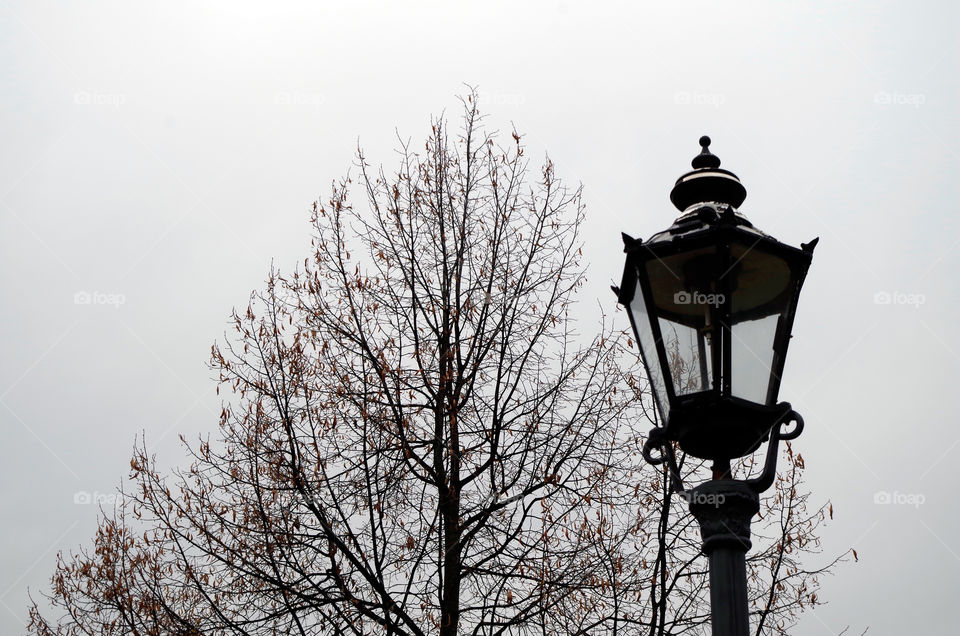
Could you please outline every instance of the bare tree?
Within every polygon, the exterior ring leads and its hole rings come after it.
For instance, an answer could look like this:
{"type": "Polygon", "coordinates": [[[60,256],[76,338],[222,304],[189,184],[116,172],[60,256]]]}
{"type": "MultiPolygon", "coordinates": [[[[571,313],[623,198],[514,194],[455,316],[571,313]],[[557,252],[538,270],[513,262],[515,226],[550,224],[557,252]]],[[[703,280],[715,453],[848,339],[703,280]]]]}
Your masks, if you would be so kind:
{"type": "MultiPolygon", "coordinates": [[[[640,451],[649,397],[628,334],[602,323],[588,339],[578,334],[569,310],[584,279],[579,231],[585,215],[580,191],[560,184],[548,159],[532,180],[519,134],[505,145],[484,131],[473,93],[465,96],[462,128],[452,136],[443,117],[434,121],[422,150],[401,142],[401,163],[394,173],[372,168],[360,151],[355,178],[367,205],[353,208],[350,177],[334,184],[330,197],[312,208],[313,253],[289,276],[272,270],[265,286],[233,320],[232,334],[212,350],[212,363],[228,393],[220,423],[220,438],[188,446],[194,458],[189,468],[164,477],[141,442],[134,453],[126,514],[103,521],[93,552],[60,557],[50,600],[67,615],[55,625],[33,605],[30,630],[38,634],[274,634],[582,634],[596,632],[666,634],[701,631],[709,615],[698,535],[689,515],[678,514],[667,475],[642,464],[640,451]]],[[[779,521],[751,560],[753,593],[761,625],[781,632],[804,604],[816,604],[816,576],[798,561],[815,543],[816,515],[804,516],[798,466],[781,480],[764,514],[779,521]]]]}

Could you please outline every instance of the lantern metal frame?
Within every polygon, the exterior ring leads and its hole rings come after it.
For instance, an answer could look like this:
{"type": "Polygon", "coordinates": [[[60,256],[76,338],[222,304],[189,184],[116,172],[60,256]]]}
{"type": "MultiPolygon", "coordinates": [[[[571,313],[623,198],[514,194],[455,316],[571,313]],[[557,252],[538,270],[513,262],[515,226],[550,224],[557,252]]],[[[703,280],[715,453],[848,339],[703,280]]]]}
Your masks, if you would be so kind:
{"type": "MultiPolygon", "coordinates": [[[[810,263],[816,240],[797,248],[784,244],[757,230],[729,204],[703,203],[685,214],[669,229],[644,242],[623,234],[626,262],[618,295],[618,302],[626,307],[638,344],[648,378],[660,378],[660,385],[653,392],[658,411],[663,418],[666,439],[677,441],[685,452],[702,459],[727,460],[747,455],[757,450],[784,412],[784,407],[776,402],[800,291],[810,263]],[[649,263],[663,265],[669,258],[704,250],[715,250],[717,269],[713,290],[722,301],[709,311],[714,318],[710,330],[714,342],[720,342],[719,351],[711,357],[710,386],[699,391],[683,393],[677,390],[660,323],[664,308],[656,306],[647,267],[649,263]],[[777,302],[785,308],[777,321],[765,400],[761,403],[735,395],[733,390],[732,315],[735,290],[730,288],[734,276],[726,275],[736,268],[739,260],[730,253],[733,245],[746,246],[748,252],[767,254],[785,263],[789,270],[789,282],[777,302]],[[646,320],[656,351],[647,351],[638,320],[646,320]],[[632,304],[637,293],[643,295],[643,315],[635,315],[632,304]]],[[[749,311],[738,314],[740,320],[749,319],[749,311]]]]}

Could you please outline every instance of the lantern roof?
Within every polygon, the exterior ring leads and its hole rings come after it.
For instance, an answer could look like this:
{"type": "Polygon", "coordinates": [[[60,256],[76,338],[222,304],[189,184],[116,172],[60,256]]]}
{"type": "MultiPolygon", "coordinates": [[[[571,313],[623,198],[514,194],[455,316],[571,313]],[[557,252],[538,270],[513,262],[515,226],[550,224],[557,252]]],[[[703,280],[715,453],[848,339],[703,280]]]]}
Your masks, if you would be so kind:
{"type": "Polygon", "coordinates": [[[711,202],[692,205],[685,213],[678,217],[670,227],[652,236],[647,243],[679,240],[709,228],[725,227],[738,229],[761,238],[773,239],[773,237],[759,230],[742,214],[729,204],[711,202]]]}

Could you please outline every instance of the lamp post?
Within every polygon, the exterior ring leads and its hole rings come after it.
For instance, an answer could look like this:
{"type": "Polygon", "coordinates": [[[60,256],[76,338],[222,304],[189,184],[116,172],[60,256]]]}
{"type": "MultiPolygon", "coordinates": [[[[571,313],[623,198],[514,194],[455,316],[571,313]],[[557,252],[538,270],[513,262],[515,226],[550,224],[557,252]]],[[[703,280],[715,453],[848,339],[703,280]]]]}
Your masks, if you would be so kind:
{"type": "Polygon", "coordinates": [[[701,528],[704,552],[709,560],[713,636],[747,636],[749,632],[745,556],[750,547],[750,522],[759,509],[759,494],[774,484],[779,441],[798,437],[804,422],[788,403],[776,401],[800,291],[818,238],[797,248],[780,242],[754,227],[738,210],[747,192],[735,174],[720,168],[720,159],[709,151],[710,138],[700,138],[701,153],[692,160],[693,170],[678,178],[669,198],[682,213],[669,228],[644,241],[623,234],[626,258],[621,287],[613,289],[628,312],[662,423],[650,432],[642,453],[651,464],[668,463],[675,489],[684,494],[701,528]],[[674,455],[674,445],[691,456],[712,461],[713,479],[685,492],[674,455]],[[732,480],[730,461],[752,454],[769,439],[765,464],[760,476],[747,480],[732,480]]]}

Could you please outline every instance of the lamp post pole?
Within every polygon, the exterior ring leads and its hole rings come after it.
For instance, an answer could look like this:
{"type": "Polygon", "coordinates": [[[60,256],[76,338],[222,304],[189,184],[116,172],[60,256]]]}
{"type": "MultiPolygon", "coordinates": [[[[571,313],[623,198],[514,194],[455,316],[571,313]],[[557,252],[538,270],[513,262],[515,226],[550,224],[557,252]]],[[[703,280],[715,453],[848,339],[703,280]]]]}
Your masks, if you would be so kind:
{"type": "Polygon", "coordinates": [[[745,555],[751,546],[750,535],[751,518],[759,511],[759,496],[745,482],[727,479],[709,481],[693,489],[689,496],[689,509],[700,525],[704,553],[708,556],[711,605],[712,636],[748,636],[750,630],[747,591],[745,555]]]}

